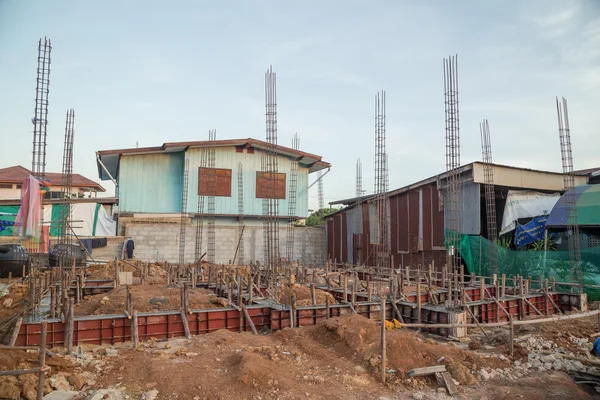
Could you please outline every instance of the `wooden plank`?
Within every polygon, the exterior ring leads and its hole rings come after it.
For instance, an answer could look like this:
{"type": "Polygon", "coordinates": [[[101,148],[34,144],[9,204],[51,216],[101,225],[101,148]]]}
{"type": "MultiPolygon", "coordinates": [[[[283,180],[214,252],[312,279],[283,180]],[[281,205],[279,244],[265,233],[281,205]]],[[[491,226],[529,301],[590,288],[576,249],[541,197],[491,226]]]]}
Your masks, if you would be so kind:
{"type": "Polygon", "coordinates": [[[415,368],[408,371],[407,372],[407,376],[410,377],[416,377],[423,376],[432,375],[436,373],[446,372],[446,368],[445,365],[437,365],[435,366],[426,367],[420,368],[415,368]]]}
{"type": "Polygon", "coordinates": [[[446,388],[448,394],[451,396],[458,394],[458,391],[456,386],[454,383],[453,379],[450,374],[451,373],[445,372],[439,372],[435,374],[438,381],[438,382],[446,388]]]}

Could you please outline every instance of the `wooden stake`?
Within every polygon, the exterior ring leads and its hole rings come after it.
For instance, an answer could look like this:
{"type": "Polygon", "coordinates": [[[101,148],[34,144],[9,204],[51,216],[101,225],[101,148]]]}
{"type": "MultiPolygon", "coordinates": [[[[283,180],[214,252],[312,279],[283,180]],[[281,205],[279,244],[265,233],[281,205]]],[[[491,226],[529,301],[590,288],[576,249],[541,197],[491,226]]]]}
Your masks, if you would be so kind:
{"type": "Polygon", "coordinates": [[[115,271],[115,287],[116,287],[120,285],[119,280],[119,270],[118,261],[115,257],[114,261],[115,271]]]}
{"type": "Polygon", "coordinates": [[[386,352],[386,329],[385,324],[386,320],[385,315],[386,317],[386,308],[385,310],[386,301],[385,297],[381,296],[380,316],[381,322],[381,379],[384,384],[386,381],[386,365],[387,361],[386,352]]]}
{"type": "Polygon", "coordinates": [[[422,319],[422,315],[421,317],[422,311],[421,291],[420,276],[417,280],[416,292],[417,294],[417,313],[418,311],[417,318],[417,322],[421,324],[422,319]]]}
{"type": "Polygon", "coordinates": [[[502,274],[502,281],[501,296],[503,299],[506,295],[506,274],[502,274]]]}
{"type": "Polygon", "coordinates": [[[42,400],[44,396],[44,392],[45,368],[46,349],[47,335],[47,322],[42,320],[41,325],[40,350],[39,351],[39,361],[40,371],[38,377],[37,396],[37,400],[42,400]]]}
{"type": "Polygon", "coordinates": [[[72,354],[73,350],[74,328],[74,298],[69,298],[69,311],[67,327],[67,354],[72,354]]]}
{"type": "Polygon", "coordinates": [[[484,300],[485,298],[485,279],[482,277],[480,281],[480,300],[484,300]]]}
{"type": "Polygon", "coordinates": [[[19,317],[14,327],[11,337],[9,341],[9,346],[14,346],[16,342],[18,335],[23,321],[23,317],[19,317]]]}
{"type": "Polygon", "coordinates": [[[132,331],[133,345],[134,349],[138,349],[139,337],[138,317],[138,313],[135,309],[133,312],[132,319],[132,331]]]}
{"type": "Polygon", "coordinates": [[[326,296],[326,319],[329,319],[330,317],[330,305],[329,296],[326,296]]]}
{"type": "Polygon", "coordinates": [[[513,357],[514,355],[514,328],[513,319],[511,315],[509,318],[509,332],[510,352],[510,356],[513,357]]]}
{"type": "Polygon", "coordinates": [[[56,287],[52,285],[50,293],[51,294],[50,303],[50,318],[55,318],[56,314],[56,310],[55,306],[56,300],[56,287]]]}
{"type": "Polygon", "coordinates": [[[312,305],[316,305],[316,295],[315,284],[313,283],[310,284],[311,297],[312,305]]]}
{"type": "Polygon", "coordinates": [[[251,329],[254,335],[257,335],[257,331],[255,325],[252,320],[247,309],[246,305],[242,305],[242,309],[244,313],[246,320],[250,326],[251,329]]]}
{"type": "Polygon", "coordinates": [[[290,327],[295,329],[296,325],[296,306],[295,308],[296,302],[296,297],[294,293],[291,294],[290,309],[290,327]]]}
{"type": "Polygon", "coordinates": [[[185,337],[188,339],[192,338],[191,337],[188,320],[188,315],[184,309],[183,308],[180,312],[181,317],[183,325],[185,337]]]}
{"type": "Polygon", "coordinates": [[[12,277],[12,272],[9,272],[8,275],[8,285],[12,284],[11,283],[12,277]]]}

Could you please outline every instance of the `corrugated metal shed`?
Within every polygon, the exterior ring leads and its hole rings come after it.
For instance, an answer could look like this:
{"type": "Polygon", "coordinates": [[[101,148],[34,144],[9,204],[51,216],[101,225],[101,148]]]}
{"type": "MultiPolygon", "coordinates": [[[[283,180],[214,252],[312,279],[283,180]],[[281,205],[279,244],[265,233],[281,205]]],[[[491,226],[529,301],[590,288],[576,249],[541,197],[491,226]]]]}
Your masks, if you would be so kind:
{"type": "Polygon", "coordinates": [[[119,207],[121,212],[180,212],[181,208],[183,153],[169,153],[165,154],[150,154],[121,157],[119,174],[120,178],[119,207]]]}

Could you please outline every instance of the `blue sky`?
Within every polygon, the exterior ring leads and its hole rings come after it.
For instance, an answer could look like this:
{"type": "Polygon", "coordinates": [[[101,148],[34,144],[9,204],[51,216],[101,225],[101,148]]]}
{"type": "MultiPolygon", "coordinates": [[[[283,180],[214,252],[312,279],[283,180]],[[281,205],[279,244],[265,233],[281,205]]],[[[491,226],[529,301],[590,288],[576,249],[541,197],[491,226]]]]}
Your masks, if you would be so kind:
{"type": "MultiPolygon", "coordinates": [[[[354,196],[356,158],[362,159],[364,189],[373,192],[374,146],[374,95],[383,88],[387,93],[387,145],[390,167],[390,188],[397,188],[445,170],[443,82],[442,59],[457,52],[459,59],[462,163],[482,159],[478,124],[484,117],[490,121],[494,162],[539,169],[561,171],[555,95],[568,98],[575,169],[600,166],[600,1],[373,1],[338,0],[293,2],[241,1],[34,1],[0,0],[0,133],[4,146],[0,167],[20,164],[30,168],[37,46],[38,38],[46,36],[53,40],[47,171],[60,172],[66,109],[76,109],[74,171],[98,180],[94,152],[103,149],[159,145],[166,141],[205,140],[210,128],[217,128],[217,138],[265,137],[264,96],[264,72],[271,63],[277,74],[279,144],[290,146],[293,133],[298,131],[301,150],[321,155],[334,166],[323,182],[326,202],[354,196]]],[[[310,190],[310,208],[317,207],[317,185],[310,190]]],[[[110,182],[101,182],[112,192],[110,182]]]]}

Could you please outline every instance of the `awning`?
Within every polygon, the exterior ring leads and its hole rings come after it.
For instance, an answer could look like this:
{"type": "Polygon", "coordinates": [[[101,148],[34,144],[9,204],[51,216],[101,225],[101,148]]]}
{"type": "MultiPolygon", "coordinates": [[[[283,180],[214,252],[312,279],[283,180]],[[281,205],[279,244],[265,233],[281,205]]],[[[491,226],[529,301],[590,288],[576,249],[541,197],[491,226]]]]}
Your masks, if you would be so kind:
{"type": "Polygon", "coordinates": [[[546,226],[550,228],[559,228],[566,227],[568,222],[567,194],[574,191],[575,197],[578,226],[584,226],[591,227],[595,226],[600,227],[600,184],[594,185],[584,185],[578,186],[563,194],[552,210],[548,218],[546,226]]]}

